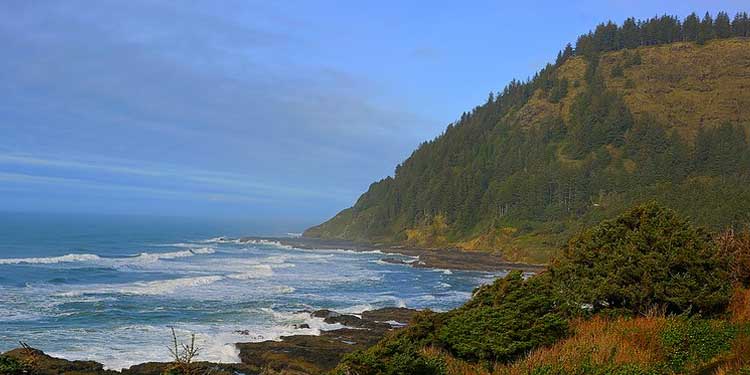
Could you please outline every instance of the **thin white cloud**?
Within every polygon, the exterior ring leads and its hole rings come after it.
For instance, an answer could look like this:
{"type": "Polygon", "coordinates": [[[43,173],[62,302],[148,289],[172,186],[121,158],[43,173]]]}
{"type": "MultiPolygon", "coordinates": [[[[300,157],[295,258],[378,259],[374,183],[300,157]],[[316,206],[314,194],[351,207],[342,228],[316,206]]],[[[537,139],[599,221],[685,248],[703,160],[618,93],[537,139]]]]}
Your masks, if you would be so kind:
{"type": "MultiPolygon", "coordinates": [[[[93,160],[83,159],[64,159],[56,157],[12,154],[0,154],[0,166],[7,165],[54,168],[54,169],[96,171],[109,174],[145,177],[151,179],[167,180],[173,183],[185,182],[202,185],[208,188],[237,191],[263,196],[267,199],[274,198],[307,198],[311,197],[328,198],[334,198],[353,194],[349,191],[333,191],[323,192],[276,184],[264,183],[252,180],[247,176],[235,173],[183,168],[172,165],[148,163],[134,166],[132,161],[110,158],[93,160]]],[[[17,182],[28,181],[26,182],[69,183],[74,181],[83,182],[88,180],[52,177],[38,174],[24,174],[18,176],[17,182]],[[26,176],[25,180],[19,177],[26,176]]],[[[99,182],[92,182],[100,186],[119,187],[113,184],[103,185],[99,182]]],[[[10,178],[11,174],[5,174],[6,178],[10,178]]],[[[141,191],[148,188],[137,188],[141,191]]],[[[216,196],[223,196],[217,192],[216,196]]]]}
{"type": "MultiPolygon", "coordinates": [[[[42,185],[60,187],[66,187],[84,190],[96,190],[112,192],[138,193],[152,197],[176,199],[199,199],[209,201],[218,201],[252,203],[269,202],[266,199],[245,195],[221,193],[199,193],[139,186],[114,184],[73,178],[32,175],[20,173],[12,173],[0,172],[0,182],[13,184],[32,185],[42,185]]],[[[10,189],[10,186],[1,186],[0,190],[10,189]]]]}

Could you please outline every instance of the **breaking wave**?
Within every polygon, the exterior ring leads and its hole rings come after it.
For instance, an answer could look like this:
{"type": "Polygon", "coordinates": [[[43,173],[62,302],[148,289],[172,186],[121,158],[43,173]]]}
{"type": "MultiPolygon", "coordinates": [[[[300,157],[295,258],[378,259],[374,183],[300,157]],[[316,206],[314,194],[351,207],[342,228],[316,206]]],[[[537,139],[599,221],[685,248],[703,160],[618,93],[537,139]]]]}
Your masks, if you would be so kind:
{"type": "Polygon", "coordinates": [[[67,254],[67,255],[52,257],[24,258],[10,258],[0,259],[0,264],[10,265],[11,264],[51,264],[71,262],[89,262],[101,260],[102,258],[94,254],[67,254]]]}
{"type": "Polygon", "coordinates": [[[129,284],[114,285],[88,289],[65,292],[57,294],[57,296],[64,297],[76,297],[84,295],[107,294],[146,295],[155,295],[170,294],[183,289],[199,287],[209,285],[224,279],[224,276],[210,276],[190,277],[144,282],[137,282],[129,284]]]}
{"type": "Polygon", "coordinates": [[[172,259],[211,254],[215,253],[215,249],[208,247],[203,247],[172,252],[158,253],[143,252],[134,256],[103,258],[95,254],[91,254],[85,253],[81,254],[73,253],[60,256],[48,257],[22,258],[0,258],[0,265],[37,264],[45,264],[74,263],[78,262],[95,263],[101,265],[109,265],[114,266],[121,265],[133,262],[142,263],[154,262],[165,259],[172,259]]]}

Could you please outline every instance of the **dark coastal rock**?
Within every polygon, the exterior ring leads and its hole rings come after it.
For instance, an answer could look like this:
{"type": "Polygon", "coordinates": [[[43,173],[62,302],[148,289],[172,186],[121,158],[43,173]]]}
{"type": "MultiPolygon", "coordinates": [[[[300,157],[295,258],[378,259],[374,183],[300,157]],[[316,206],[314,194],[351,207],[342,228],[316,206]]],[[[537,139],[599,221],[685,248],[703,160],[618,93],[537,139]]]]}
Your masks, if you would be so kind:
{"type": "Polygon", "coordinates": [[[340,313],[330,310],[324,309],[320,309],[322,310],[317,310],[311,313],[312,317],[325,319],[337,317],[341,315],[340,313]]]}
{"type": "Polygon", "coordinates": [[[295,324],[294,327],[296,329],[310,329],[310,325],[306,323],[302,323],[304,324],[295,324]]]}
{"type": "MultiPolygon", "coordinates": [[[[190,365],[190,369],[196,374],[227,375],[233,375],[242,374],[249,375],[260,374],[262,370],[247,364],[219,364],[207,362],[196,362],[190,365]]],[[[128,375],[162,375],[174,368],[174,363],[148,362],[132,366],[128,369],[123,370],[121,374],[128,375]]]]}
{"type": "Polygon", "coordinates": [[[309,336],[305,335],[291,336],[284,336],[281,341],[269,341],[257,343],[242,343],[236,344],[240,351],[240,360],[245,364],[261,368],[267,368],[281,373],[318,374],[334,368],[345,354],[374,345],[381,339],[385,332],[360,329],[343,328],[338,330],[322,332],[320,336],[309,336]]]}
{"type": "Polygon", "coordinates": [[[417,311],[404,308],[386,308],[362,312],[362,318],[329,310],[319,310],[310,314],[314,317],[321,318],[329,324],[339,323],[348,327],[346,328],[322,332],[319,336],[300,335],[290,336],[283,336],[280,341],[269,341],[253,343],[241,343],[235,344],[240,351],[240,358],[243,364],[266,369],[270,369],[279,374],[321,374],[334,368],[345,354],[374,345],[389,331],[403,327],[403,325],[393,326],[383,322],[392,321],[407,323],[417,311]]]}
{"type": "Polygon", "coordinates": [[[403,308],[382,308],[379,309],[362,312],[362,319],[371,321],[380,322],[394,321],[405,324],[409,323],[412,318],[418,311],[413,309],[403,308]]]}
{"type": "MultiPolygon", "coordinates": [[[[16,364],[17,368],[0,371],[3,375],[7,374],[60,375],[58,374],[83,375],[161,375],[166,371],[174,367],[174,363],[149,362],[136,365],[121,371],[105,370],[102,364],[92,361],[73,361],[52,357],[39,350],[27,347],[14,349],[0,355],[0,357],[10,358],[16,364]]],[[[192,370],[199,374],[226,375],[234,375],[241,373],[248,375],[259,374],[261,369],[245,364],[218,364],[207,362],[197,362],[190,365],[192,370]]]]}
{"type": "Polygon", "coordinates": [[[104,370],[102,364],[92,361],[70,361],[63,359],[52,357],[39,350],[31,348],[19,348],[7,352],[2,355],[13,360],[21,365],[25,371],[18,372],[19,374],[26,373],[31,373],[41,375],[54,375],[68,373],[72,373],[84,375],[117,374],[117,372],[104,370]]]}
{"type": "Polygon", "coordinates": [[[393,264],[407,265],[411,265],[414,261],[409,261],[402,259],[390,257],[385,257],[380,259],[383,262],[393,264]]]}

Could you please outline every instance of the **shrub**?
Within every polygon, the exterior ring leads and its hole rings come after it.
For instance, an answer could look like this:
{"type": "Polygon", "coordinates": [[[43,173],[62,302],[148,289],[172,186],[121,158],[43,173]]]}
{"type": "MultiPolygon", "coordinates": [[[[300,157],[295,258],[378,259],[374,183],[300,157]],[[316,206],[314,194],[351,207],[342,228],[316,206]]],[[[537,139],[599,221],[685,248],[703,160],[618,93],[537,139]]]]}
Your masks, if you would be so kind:
{"type": "Polygon", "coordinates": [[[622,66],[623,65],[617,64],[612,67],[611,74],[612,77],[615,78],[623,77],[624,75],[624,70],[622,66]]]}
{"type": "Polygon", "coordinates": [[[0,374],[17,374],[24,373],[27,369],[25,365],[19,361],[14,358],[8,356],[0,355],[0,374]]]}
{"type": "Polygon", "coordinates": [[[567,334],[567,320],[558,312],[546,275],[540,275],[524,280],[520,272],[515,271],[490,285],[479,288],[470,302],[447,318],[438,333],[439,340],[450,352],[462,359],[506,362],[537,347],[550,344],[567,334]]]}
{"type": "Polygon", "coordinates": [[[726,257],[719,252],[707,233],[691,225],[673,211],[652,203],[635,207],[612,221],[605,221],[573,238],[563,250],[560,258],[553,262],[550,272],[557,291],[563,296],[571,313],[580,313],[582,306],[590,307],[591,311],[596,312],[611,308],[628,310],[634,313],[644,313],[656,306],[663,306],[667,313],[694,313],[711,314],[723,312],[728,303],[731,291],[726,257]]]}
{"type": "Polygon", "coordinates": [[[715,239],[720,252],[728,258],[730,264],[729,268],[732,281],[736,284],[747,287],[750,286],[750,227],[746,227],[743,231],[737,232],[731,229],[719,234],[715,239]]]}
{"type": "Polygon", "coordinates": [[[695,318],[678,317],[670,320],[661,334],[661,338],[666,356],[666,364],[669,369],[677,373],[681,373],[688,369],[695,368],[710,360],[719,354],[729,351],[732,347],[732,340],[737,336],[737,327],[725,321],[718,321],[695,318]]]}
{"type": "Polygon", "coordinates": [[[359,351],[346,355],[341,362],[332,373],[336,375],[355,374],[377,374],[390,375],[403,374],[426,375],[438,375],[445,374],[445,363],[438,357],[425,355],[422,349],[432,341],[436,330],[435,326],[439,320],[440,315],[427,311],[419,314],[414,317],[409,327],[388,336],[376,345],[363,351],[359,351]]]}

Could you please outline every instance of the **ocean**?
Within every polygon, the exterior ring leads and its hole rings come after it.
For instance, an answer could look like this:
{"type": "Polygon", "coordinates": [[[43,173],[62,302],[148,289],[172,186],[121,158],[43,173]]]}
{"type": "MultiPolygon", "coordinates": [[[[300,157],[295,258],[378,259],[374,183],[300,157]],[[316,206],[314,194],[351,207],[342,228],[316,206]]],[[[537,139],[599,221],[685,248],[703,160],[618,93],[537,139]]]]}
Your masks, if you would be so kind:
{"type": "Polygon", "coordinates": [[[170,327],[183,338],[194,332],[202,349],[200,360],[223,362],[238,362],[236,342],[272,340],[289,334],[317,334],[322,330],[341,328],[336,325],[329,325],[305,312],[323,308],[352,313],[383,307],[406,307],[441,311],[459,306],[469,298],[473,289],[503,274],[493,273],[423,269],[380,261],[385,256],[377,251],[356,252],[345,249],[331,250],[297,249],[272,241],[238,241],[239,237],[247,235],[286,235],[279,225],[225,221],[125,216],[36,214],[1,214],[0,219],[0,352],[18,347],[19,340],[58,358],[96,360],[111,369],[120,369],[140,362],[169,360],[170,327]],[[297,329],[294,324],[309,323],[310,329],[297,329]]]}

